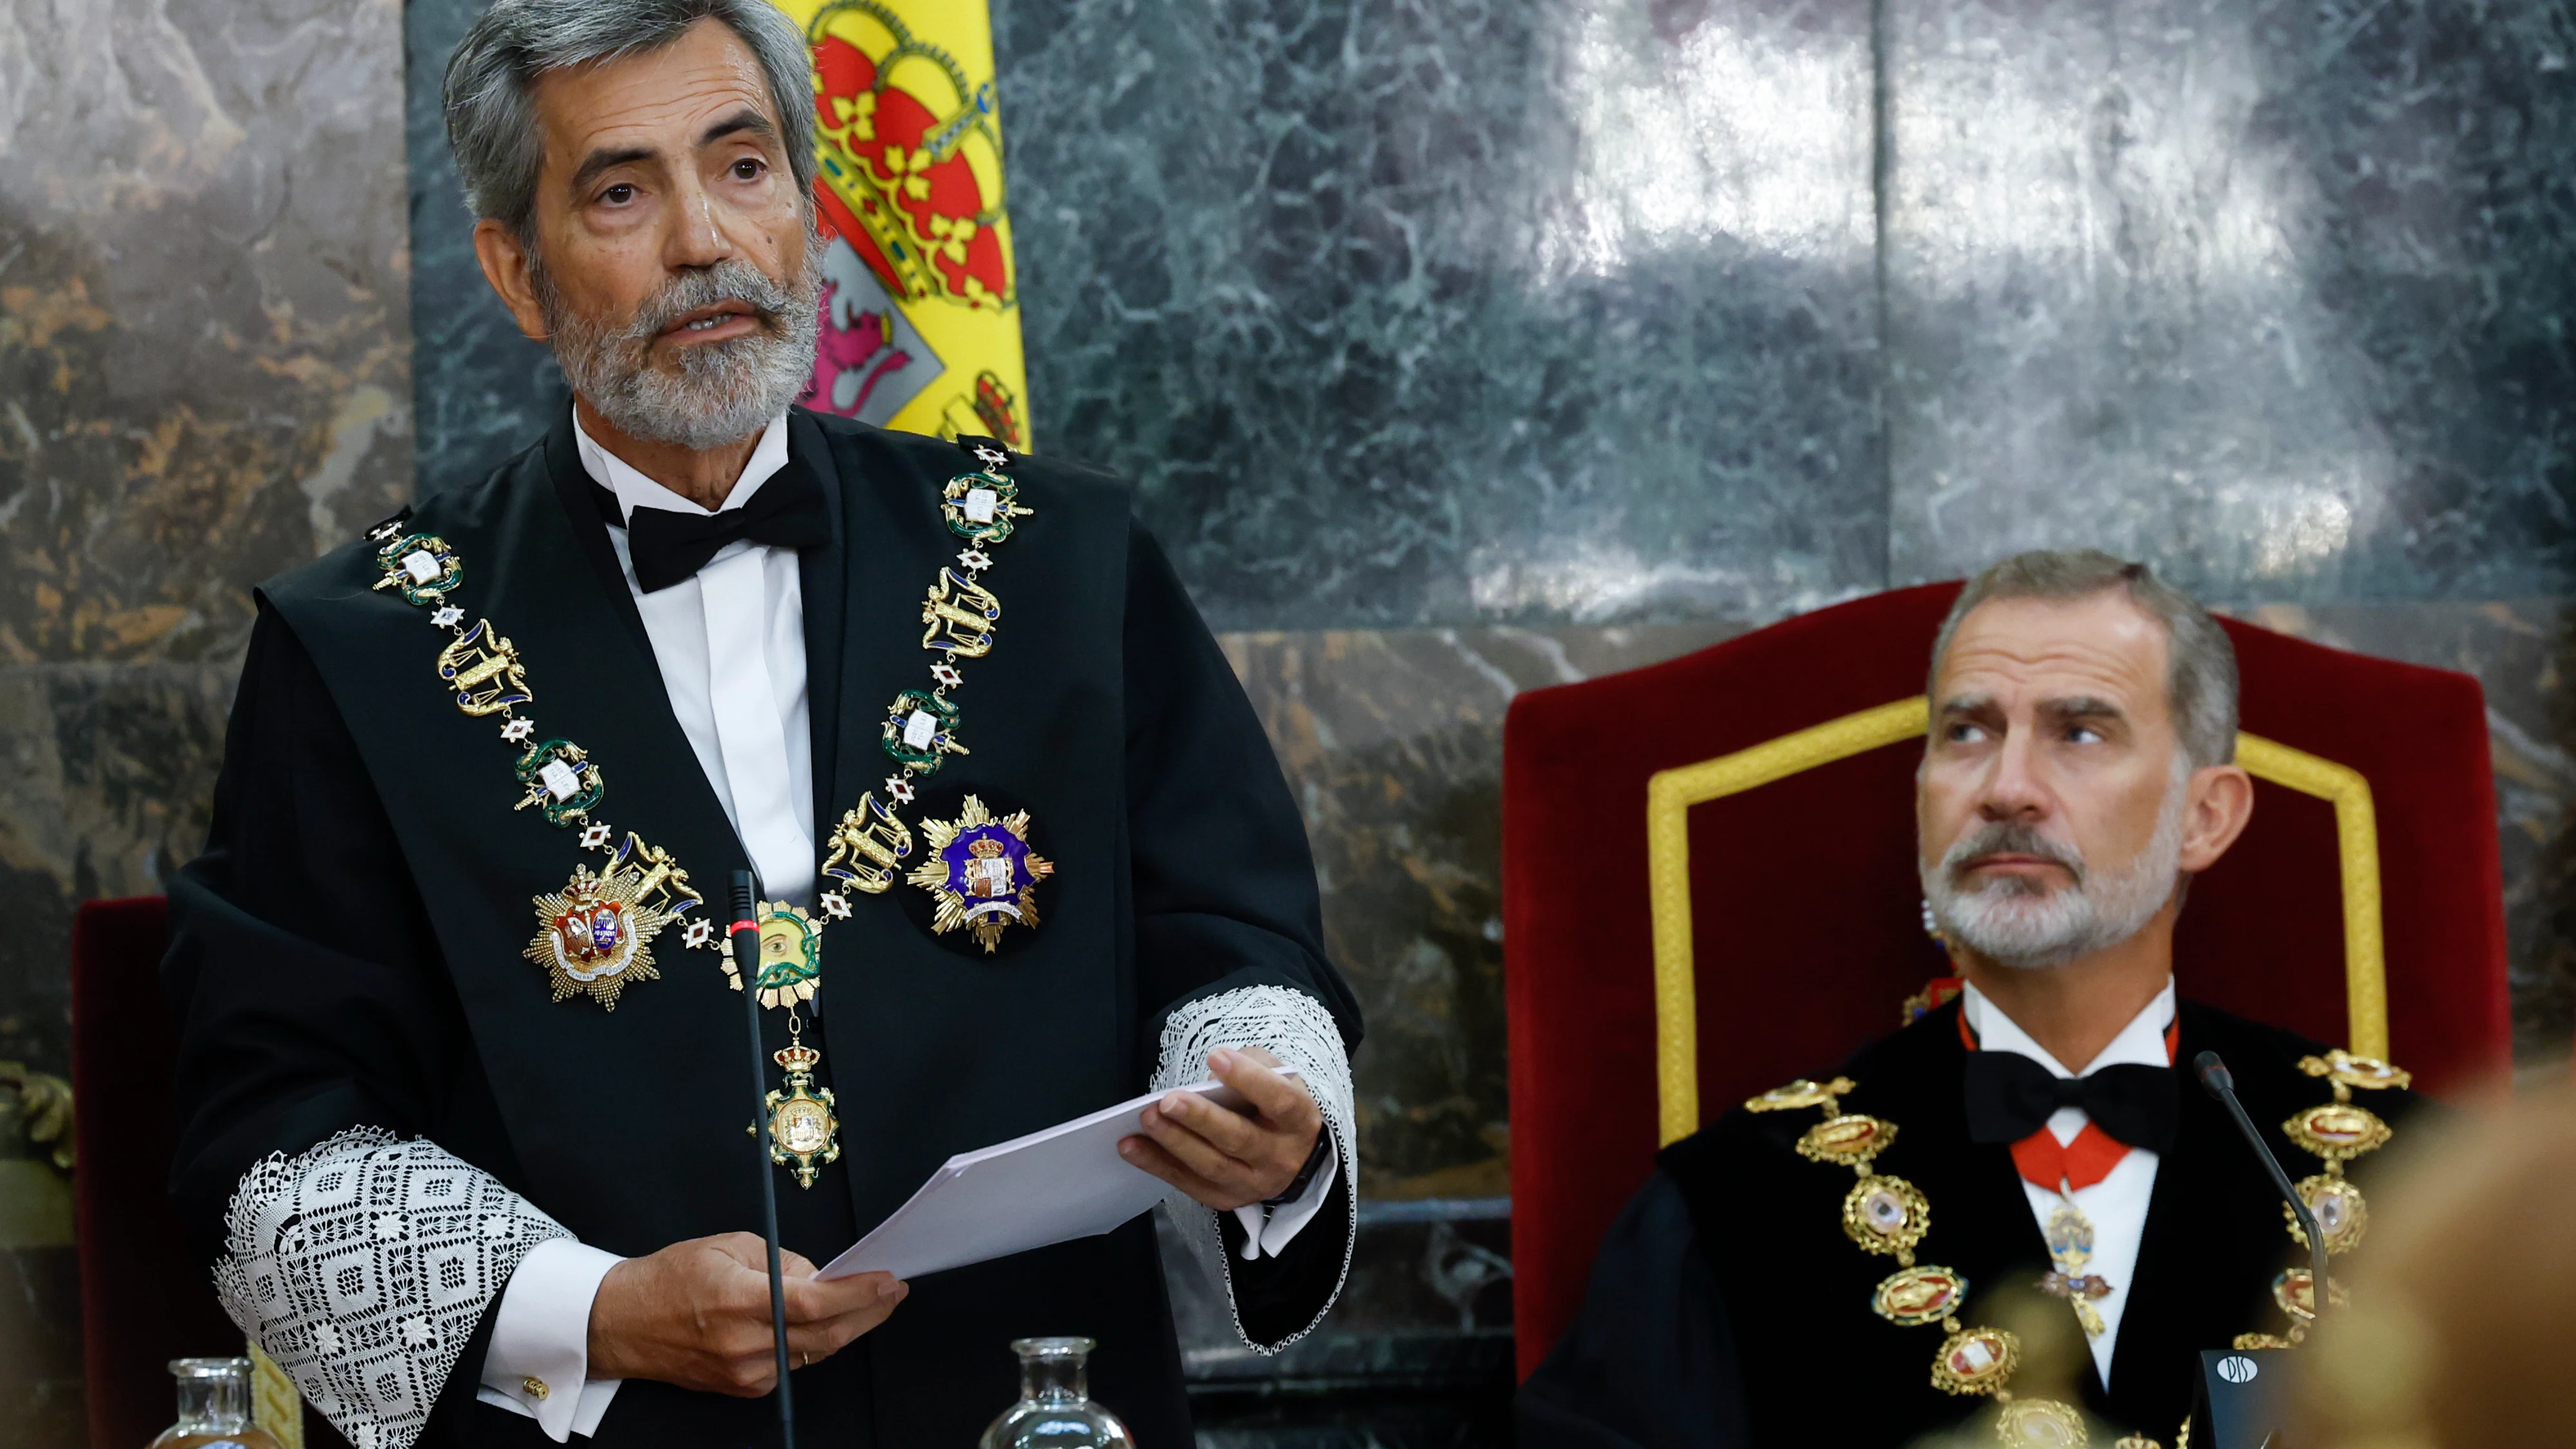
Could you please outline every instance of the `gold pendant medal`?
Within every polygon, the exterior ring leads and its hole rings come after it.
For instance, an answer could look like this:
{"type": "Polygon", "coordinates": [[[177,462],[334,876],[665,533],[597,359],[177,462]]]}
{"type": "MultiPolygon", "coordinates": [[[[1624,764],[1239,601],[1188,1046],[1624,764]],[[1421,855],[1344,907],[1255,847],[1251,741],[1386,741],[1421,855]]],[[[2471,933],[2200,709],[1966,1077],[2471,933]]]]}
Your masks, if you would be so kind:
{"type": "MultiPolygon", "coordinates": [[[[817,1176],[817,1164],[836,1161],[840,1153],[833,1091],[813,1086],[812,1075],[822,1053],[801,1043],[802,1023],[794,1008],[815,998],[819,989],[822,924],[791,902],[757,901],[754,907],[760,955],[748,987],[764,1008],[785,1008],[789,1013],[790,1045],[772,1055],[786,1074],[786,1087],[767,1092],[770,1161],[791,1168],[800,1187],[811,1189],[817,1176]]],[[[723,944],[721,966],[733,990],[746,989],[728,940],[723,944]]]]}
{"type": "Polygon", "coordinates": [[[816,1165],[834,1162],[839,1156],[834,1094],[830,1088],[813,1088],[811,1074],[821,1054],[792,1039],[790,1046],[772,1055],[786,1073],[786,1089],[769,1091],[764,1099],[768,1108],[769,1154],[773,1164],[785,1166],[792,1157],[799,1186],[810,1189],[817,1177],[816,1165]]]}
{"type": "Polygon", "coordinates": [[[2071,1200],[2064,1201],[2052,1214],[2042,1234],[2054,1266],[2036,1284],[2043,1293],[2068,1302],[2088,1341],[2100,1338],[2109,1328],[2092,1300],[2107,1296],[2113,1290],[2106,1279],[2084,1272],[2094,1246],[2094,1226],[2071,1200]]]}

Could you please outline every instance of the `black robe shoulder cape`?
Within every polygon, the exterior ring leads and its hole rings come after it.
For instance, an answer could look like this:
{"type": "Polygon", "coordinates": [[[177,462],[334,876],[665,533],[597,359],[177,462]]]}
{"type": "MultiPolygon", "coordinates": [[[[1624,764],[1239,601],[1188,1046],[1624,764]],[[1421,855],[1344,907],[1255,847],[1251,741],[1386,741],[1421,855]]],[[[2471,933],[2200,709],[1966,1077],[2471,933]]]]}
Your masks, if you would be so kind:
{"type": "MultiPolygon", "coordinates": [[[[711,952],[655,941],[660,979],[628,985],[616,1009],[550,1000],[545,973],[521,956],[537,927],[532,901],[596,857],[526,810],[495,718],[465,716],[432,665],[448,634],[378,582],[373,543],[362,540],[266,584],[229,731],[208,850],[175,880],[166,992],[181,1029],[173,1197],[202,1259],[221,1254],[226,1206],[248,1167],[361,1124],[428,1138],[522,1194],[585,1242],[625,1256],[760,1224],[743,1009],[711,952]]],[[[1010,465],[1032,509],[982,578],[1005,605],[990,656],[967,663],[960,732],[973,754],[947,760],[907,819],[951,815],[965,792],[1033,816],[1033,847],[1058,867],[1038,891],[1043,924],[995,954],[932,937],[918,887],[850,897],[854,918],[828,927],[809,1041],[838,1100],[843,1156],[807,1191],[778,1168],[784,1243],[819,1263],[885,1217],[948,1156],[1048,1126],[1143,1091],[1172,1009],[1247,984],[1294,988],[1328,1008],[1347,1049],[1361,1033],[1355,999],[1324,953],[1312,857],[1273,754],[1223,656],[1114,479],[1041,458],[1010,465]]],[[[715,906],[745,857],[673,714],[565,418],[548,437],[476,485],[423,500],[405,527],[446,538],[466,569],[450,600],[516,642],[541,734],[579,742],[608,786],[599,817],[675,854],[715,906]]],[[[801,1423],[813,1443],[892,1446],[968,1442],[1016,1395],[1014,1336],[1092,1335],[1092,1389],[1149,1443],[1187,1443],[1189,1419],[1150,1219],[1104,1236],[921,1279],[888,1324],[795,1378],[801,1423]]],[[[940,487],[972,465],[955,445],[795,411],[788,466],[817,474],[833,512],[833,543],[801,555],[818,834],[892,771],[878,732],[897,691],[926,686],[922,593],[962,545],[939,517],[940,487]]],[[[1262,1345],[1302,1333],[1335,1293],[1353,1227],[1342,1191],[1281,1259],[1230,1263],[1241,1328],[1262,1345]]],[[[595,1436],[602,1447],[766,1443],[773,1406],[628,1382],[595,1436]]],[[[424,1443],[538,1444],[535,1422],[473,1401],[494,1310],[489,1305],[442,1393],[424,1443]]],[[[766,1051],[786,1045],[783,1012],[768,1011],[766,1051]]]]}
{"type": "MultiPolygon", "coordinates": [[[[1605,1239],[1576,1322],[1522,1389],[1516,1408],[1522,1449],[1738,1449],[1798,1445],[1901,1446],[1969,1419],[1989,1401],[1941,1393],[1930,1380],[1940,1329],[1898,1326],[1871,1312],[1872,1289],[1898,1262],[1861,1251],[1841,1229],[1841,1204],[1854,1175],[1796,1155],[1795,1140],[1822,1118],[1815,1109],[1754,1114],[1739,1106],[1671,1147],[1605,1239]]],[[[2068,1351],[2082,1362],[2072,1389],[2088,1415],[2170,1446],[2192,1403],[2201,1353],[2248,1332],[2285,1333],[2289,1323],[2271,1296],[2273,1276],[2308,1259],[2286,1232],[2284,1203],[2227,1114],[2186,1075],[2198,1052],[2215,1049],[2230,1066],[2242,1101],[2295,1181],[2324,1168],[2279,1131],[2294,1112],[2331,1100],[2331,1088],[2296,1065],[2323,1046],[2195,1003],[2181,1002],[2177,1062],[2185,1065],[2177,1140],[2160,1161],[2106,1390],[2068,1315],[2068,1351]]],[[[2051,1265],[2007,1146],[1970,1141],[1964,1113],[1964,1046],[1955,1001],[1852,1057],[1838,1072],[1858,1083],[1843,1108],[1895,1122],[1899,1135],[1872,1170],[1911,1180],[1931,1203],[1930,1230],[1915,1260],[1957,1269],[1971,1285],[1962,1325],[1995,1325],[1998,1297],[2027,1292],[2051,1265]]],[[[2355,1102],[2400,1125],[2421,1105],[2411,1092],[2355,1091],[2355,1102]]],[[[2026,1370],[2011,1384],[2017,1393],[2049,1396],[2026,1370]]],[[[2347,1173],[2366,1187],[2376,1160],[2364,1156],[2347,1173]]]]}

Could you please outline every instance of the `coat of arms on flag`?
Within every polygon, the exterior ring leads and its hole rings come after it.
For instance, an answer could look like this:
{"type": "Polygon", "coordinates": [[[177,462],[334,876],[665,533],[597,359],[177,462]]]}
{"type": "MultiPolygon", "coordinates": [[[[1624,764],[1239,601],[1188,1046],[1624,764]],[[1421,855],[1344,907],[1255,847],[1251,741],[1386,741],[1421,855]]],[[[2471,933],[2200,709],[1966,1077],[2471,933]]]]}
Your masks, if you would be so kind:
{"type": "Polygon", "coordinates": [[[989,11],[984,0],[780,0],[805,26],[813,52],[817,136],[816,197],[826,244],[819,357],[806,405],[892,428],[946,436],[987,435],[1025,452],[1030,446],[1014,262],[1005,202],[1001,127],[995,100],[989,11]]]}

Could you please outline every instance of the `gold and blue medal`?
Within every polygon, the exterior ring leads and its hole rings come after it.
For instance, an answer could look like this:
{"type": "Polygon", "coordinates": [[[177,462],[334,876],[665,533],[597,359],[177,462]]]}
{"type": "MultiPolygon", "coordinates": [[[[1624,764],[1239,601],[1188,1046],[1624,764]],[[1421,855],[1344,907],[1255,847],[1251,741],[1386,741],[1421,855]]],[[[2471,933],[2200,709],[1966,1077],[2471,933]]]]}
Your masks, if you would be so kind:
{"type": "Polygon", "coordinates": [[[1054,865],[1028,848],[1029,816],[1025,810],[997,818],[976,795],[968,794],[956,819],[922,822],[929,855],[906,879],[930,892],[936,904],[932,930],[939,935],[962,928],[990,954],[1010,925],[1035,928],[1040,922],[1034,893],[1038,883],[1054,873],[1054,865]]]}

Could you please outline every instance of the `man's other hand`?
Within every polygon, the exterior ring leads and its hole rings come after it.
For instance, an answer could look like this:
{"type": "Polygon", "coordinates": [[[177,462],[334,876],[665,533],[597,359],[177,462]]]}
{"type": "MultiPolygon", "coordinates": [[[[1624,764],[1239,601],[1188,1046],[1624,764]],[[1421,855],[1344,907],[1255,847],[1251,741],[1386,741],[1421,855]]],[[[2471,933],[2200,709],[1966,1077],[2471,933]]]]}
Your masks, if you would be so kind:
{"type": "Polygon", "coordinates": [[[1321,1113],[1308,1089],[1277,1070],[1283,1064],[1267,1050],[1256,1048],[1216,1050],[1208,1058],[1209,1071],[1254,1107],[1258,1115],[1246,1116],[1193,1093],[1170,1092],[1141,1114],[1144,1135],[1122,1138],[1118,1148],[1126,1161],[1174,1185],[1205,1206],[1225,1211],[1268,1200],[1288,1188],[1313,1152],[1322,1126],[1321,1113]]]}
{"type": "MultiPolygon", "coordinates": [[[[773,1390],[777,1376],[764,1240],[750,1233],[736,1232],[680,1242],[645,1257],[624,1260],[606,1274],[593,1301],[588,1331],[588,1376],[593,1379],[650,1379],[696,1390],[745,1397],[759,1397],[773,1390]]],[[[882,1271],[827,1281],[815,1278],[816,1266],[799,1254],[783,1252],[782,1273],[790,1363],[797,1367],[820,1361],[883,1322],[908,1293],[908,1286],[882,1271]]]]}

